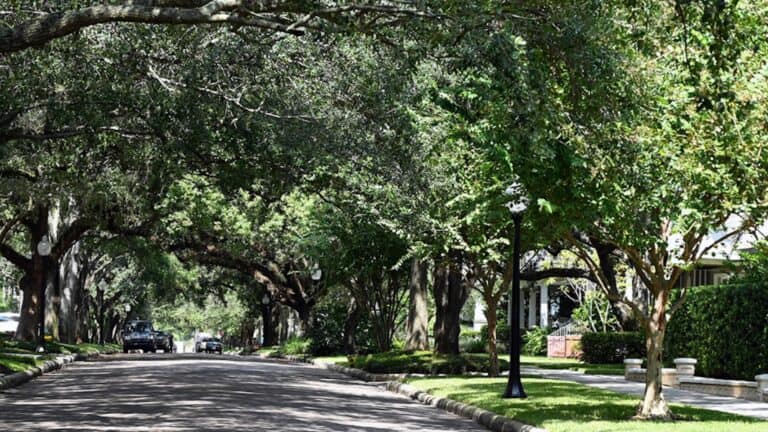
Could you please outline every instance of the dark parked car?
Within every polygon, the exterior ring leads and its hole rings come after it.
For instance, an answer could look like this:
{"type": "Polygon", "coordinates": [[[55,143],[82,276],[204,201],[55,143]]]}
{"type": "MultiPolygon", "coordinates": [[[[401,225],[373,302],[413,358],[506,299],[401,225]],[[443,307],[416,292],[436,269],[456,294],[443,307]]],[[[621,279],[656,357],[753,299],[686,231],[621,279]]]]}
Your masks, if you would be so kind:
{"type": "Polygon", "coordinates": [[[155,337],[155,333],[151,322],[143,320],[133,320],[126,322],[123,332],[123,352],[126,353],[130,350],[140,349],[145,352],[156,352],[157,348],[155,337]]]}
{"type": "Polygon", "coordinates": [[[212,353],[217,352],[222,355],[222,345],[220,339],[216,338],[208,338],[203,341],[205,345],[204,349],[206,353],[212,353]]]}
{"type": "Polygon", "coordinates": [[[175,351],[175,347],[173,341],[173,335],[169,333],[162,331],[155,331],[154,334],[155,338],[155,342],[156,348],[162,350],[166,353],[170,353],[175,351]]]}

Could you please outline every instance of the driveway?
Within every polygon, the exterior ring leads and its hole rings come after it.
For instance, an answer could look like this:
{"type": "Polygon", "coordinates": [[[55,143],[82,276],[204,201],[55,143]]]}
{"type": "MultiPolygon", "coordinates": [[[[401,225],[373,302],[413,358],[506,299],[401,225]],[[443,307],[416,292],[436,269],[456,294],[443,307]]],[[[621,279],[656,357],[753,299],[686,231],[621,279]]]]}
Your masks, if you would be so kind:
{"type": "Polygon", "coordinates": [[[138,357],[120,355],[117,360],[76,363],[56,373],[46,375],[19,387],[0,393],[0,430],[19,431],[57,430],[88,431],[402,431],[486,431],[480,425],[382,390],[374,385],[349,380],[342,375],[316,367],[281,362],[219,358],[212,355],[210,359],[178,354],[161,359],[163,355],[138,357]]]}

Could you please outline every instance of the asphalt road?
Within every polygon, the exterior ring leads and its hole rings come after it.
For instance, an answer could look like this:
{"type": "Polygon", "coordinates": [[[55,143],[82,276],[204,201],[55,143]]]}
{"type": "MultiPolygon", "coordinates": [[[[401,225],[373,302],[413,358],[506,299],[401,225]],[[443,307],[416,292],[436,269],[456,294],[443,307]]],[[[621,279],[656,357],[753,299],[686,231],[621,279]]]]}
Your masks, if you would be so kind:
{"type": "Polygon", "coordinates": [[[345,376],[316,367],[274,361],[230,359],[213,355],[205,357],[184,354],[139,356],[129,354],[110,361],[80,362],[0,394],[0,431],[382,431],[422,431],[426,432],[481,431],[486,430],[473,422],[412,401],[404,397],[382,390],[375,385],[349,380],[345,376]]]}

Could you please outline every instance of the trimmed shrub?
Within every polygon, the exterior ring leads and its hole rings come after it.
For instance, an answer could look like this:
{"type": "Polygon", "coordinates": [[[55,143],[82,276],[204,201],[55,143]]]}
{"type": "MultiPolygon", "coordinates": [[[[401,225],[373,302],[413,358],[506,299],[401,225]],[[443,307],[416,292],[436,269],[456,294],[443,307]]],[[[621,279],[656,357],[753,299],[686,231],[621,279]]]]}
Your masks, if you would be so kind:
{"type": "MultiPolygon", "coordinates": [[[[510,335],[510,329],[508,324],[504,321],[498,321],[496,331],[497,340],[497,344],[506,346],[508,344],[510,335]]],[[[480,338],[486,346],[488,342],[487,331],[487,325],[483,325],[479,333],[480,338]]],[[[521,332],[522,335],[522,329],[521,332]]]]}
{"type": "MultiPolygon", "coordinates": [[[[489,367],[489,356],[484,354],[438,355],[428,351],[391,351],[386,353],[363,355],[350,357],[350,366],[372,373],[410,373],[433,374],[460,374],[468,372],[487,372],[489,367]]],[[[500,358],[499,365],[501,370],[506,370],[509,366],[507,361],[500,358]]]]}
{"type": "Polygon", "coordinates": [[[643,335],[638,332],[619,332],[615,333],[587,333],[583,335],[581,339],[582,355],[582,360],[587,363],[597,364],[616,363],[622,363],[625,358],[642,358],[646,357],[645,341],[643,335]]]}
{"type": "Polygon", "coordinates": [[[690,289],[684,304],[677,312],[669,323],[665,343],[665,359],[669,361],[677,357],[692,357],[697,359],[696,375],[716,378],[754,380],[755,375],[768,372],[768,286],[764,283],[743,283],[730,285],[698,287],[690,289]]]}
{"type": "Polygon", "coordinates": [[[547,337],[551,332],[551,328],[547,327],[537,327],[526,331],[523,337],[522,353],[527,355],[534,356],[546,355],[547,351],[547,337]]]}

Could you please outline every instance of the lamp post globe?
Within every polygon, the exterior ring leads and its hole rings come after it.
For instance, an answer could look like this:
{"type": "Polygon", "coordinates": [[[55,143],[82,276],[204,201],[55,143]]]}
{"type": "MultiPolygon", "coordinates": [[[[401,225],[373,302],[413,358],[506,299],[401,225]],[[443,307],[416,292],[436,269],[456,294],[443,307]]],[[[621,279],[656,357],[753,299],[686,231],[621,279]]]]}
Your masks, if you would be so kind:
{"type": "Polygon", "coordinates": [[[322,277],[322,271],[321,269],[316,267],[317,268],[314,268],[311,275],[311,279],[316,282],[318,282],[322,277]]]}
{"type": "Polygon", "coordinates": [[[262,304],[267,305],[270,303],[270,298],[268,294],[266,293],[265,293],[262,299],[262,304]]]}
{"type": "Polygon", "coordinates": [[[509,316],[510,337],[509,341],[510,359],[508,381],[503,398],[526,398],[527,396],[523,388],[520,371],[520,354],[521,348],[520,325],[520,230],[523,215],[529,204],[526,191],[520,183],[513,183],[503,192],[506,196],[512,199],[507,205],[511,213],[514,225],[512,293],[510,301],[511,305],[511,312],[509,316]]]}
{"type": "Polygon", "coordinates": [[[37,252],[41,257],[45,257],[49,256],[52,250],[52,246],[47,235],[44,235],[37,245],[37,252]]]}

